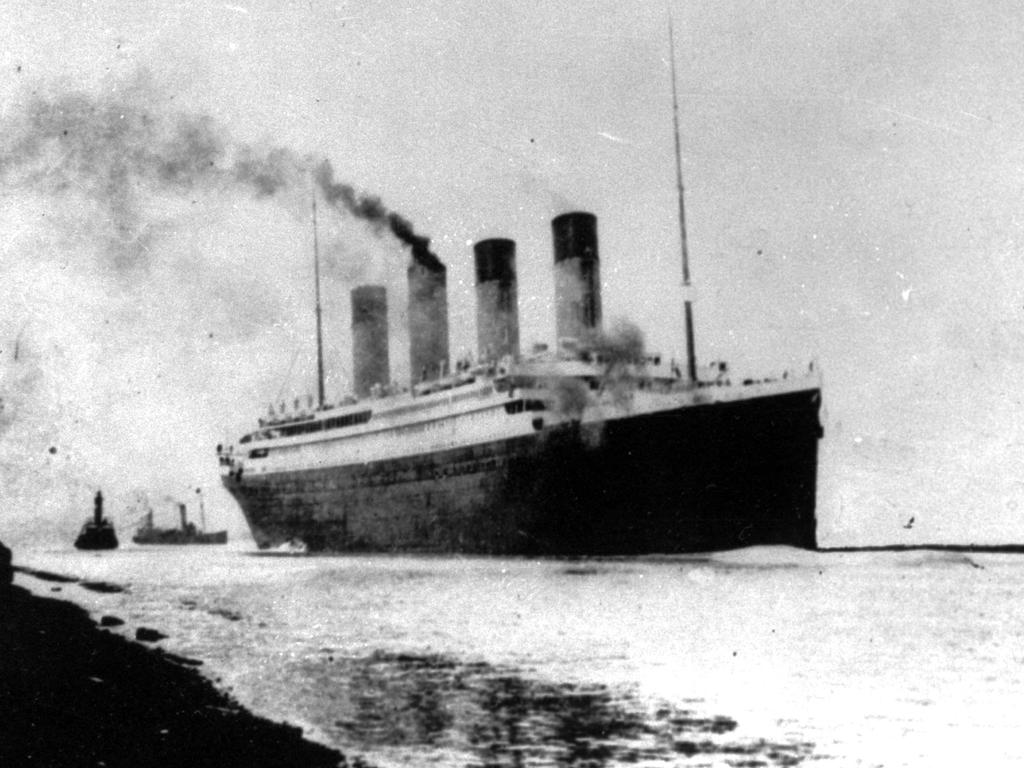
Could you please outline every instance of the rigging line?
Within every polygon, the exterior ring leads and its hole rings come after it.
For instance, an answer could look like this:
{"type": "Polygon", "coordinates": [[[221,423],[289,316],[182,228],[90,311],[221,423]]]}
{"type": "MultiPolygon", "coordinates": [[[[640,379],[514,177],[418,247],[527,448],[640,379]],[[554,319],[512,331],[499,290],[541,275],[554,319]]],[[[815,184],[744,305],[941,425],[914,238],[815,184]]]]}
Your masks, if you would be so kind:
{"type": "Polygon", "coordinates": [[[287,372],[274,403],[280,403],[282,400],[285,388],[290,381],[292,372],[299,353],[299,349],[295,349],[287,372]]]}

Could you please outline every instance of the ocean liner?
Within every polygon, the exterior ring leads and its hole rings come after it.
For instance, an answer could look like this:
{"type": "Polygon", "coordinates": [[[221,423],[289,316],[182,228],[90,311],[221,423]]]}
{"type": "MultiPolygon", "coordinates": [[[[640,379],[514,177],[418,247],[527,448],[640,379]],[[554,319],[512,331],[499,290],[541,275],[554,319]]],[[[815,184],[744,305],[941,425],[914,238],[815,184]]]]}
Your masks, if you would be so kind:
{"type": "MultiPolygon", "coordinates": [[[[608,555],[705,551],[761,544],[816,547],[815,507],[821,378],[813,365],[796,375],[734,381],[727,365],[696,366],[690,300],[683,298],[686,359],[681,365],[644,352],[636,332],[603,333],[596,216],[574,211],[553,219],[556,349],[520,353],[515,241],[491,238],[475,244],[478,360],[449,369],[446,270],[436,258],[415,258],[408,270],[409,365],[418,382],[402,391],[390,383],[387,296],[383,286],[363,285],[351,291],[354,396],[331,406],[324,401],[318,265],[316,294],[319,399],[306,410],[272,414],[232,446],[217,446],[223,484],[240,505],[257,544],[263,550],[301,541],[309,551],[387,551],[538,555],[608,555]]],[[[683,296],[690,285],[678,129],[678,108],[673,79],[683,296]]]]}
{"type": "Polygon", "coordinates": [[[264,420],[234,446],[218,448],[224,484],[240,505],[261,549],[300,539],[312,551],[422,551],[519,554],[618,554],[698,551],[769,543],[814,547],[820,388],[816,370],[771,379],[734,381],[723,363],[697,371],[690,342],[686,368],[644,353],[631,334],[602,334],[596,217],[577,211],[553,219],[558,350],[519,354],[515,242],[496,238],[475,244],[479,362],[447,373],[447,319],[444,269],[413,264],[408,271],[411,371],[426,371],[417,385],[397,393],[389,386],[387,298],[382,286],[360,286],[351,292],[355,399],[264,420]]]}

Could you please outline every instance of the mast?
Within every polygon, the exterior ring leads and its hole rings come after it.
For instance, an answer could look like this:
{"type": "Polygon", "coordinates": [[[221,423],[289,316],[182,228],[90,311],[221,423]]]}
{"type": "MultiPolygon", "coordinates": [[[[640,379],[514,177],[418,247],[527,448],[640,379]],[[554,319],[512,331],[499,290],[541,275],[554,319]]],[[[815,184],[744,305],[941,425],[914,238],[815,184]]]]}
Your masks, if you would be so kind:
{"type": "Polygon", "coordinates": [[[320,282],[319,257],[317,227],[317,210],[315,184],[312,188],[312,214],[314,257],[315,283],[315,301],[317,348],[317,374],[318,396],[318,410],[322,410],[325,404],[324,383],[323,347],[322,332],[322,316],[320,282]]]}
{"type": "Polygon", "coordinates": [[[690,296],[690,279],[684,197],[684,189],[682,173],[677,83],[674,41],[674,31],[671,13],[669,13],[669,30],[671,77],[673,104],[674,142],[675,153],[679,224],[680,232],[684,305],[685,333],[687,364],[687,381],[694,386],[697,381],[692,312],[692,304],[690,296]]]}
{"type": "Polygon", "coordinates": [[[205,508],[204,501],[201,488],[197,488],[196,491],[199,503],[200,514],[201,524],[201,530],[205,532],[205,508]]]}

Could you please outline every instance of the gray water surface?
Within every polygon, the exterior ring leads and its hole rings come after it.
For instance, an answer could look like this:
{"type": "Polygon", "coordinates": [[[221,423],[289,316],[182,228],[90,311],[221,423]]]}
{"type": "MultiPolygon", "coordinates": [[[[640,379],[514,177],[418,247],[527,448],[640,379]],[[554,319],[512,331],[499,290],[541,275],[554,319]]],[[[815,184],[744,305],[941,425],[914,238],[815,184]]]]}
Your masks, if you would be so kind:
{"type": "MultiPolygon", "coordinates": [[[[1024,608],[1017,598],[1024,583],[1024,558],[1012,555],[935,552],[812,553],[770,546],[708,556],[579,561],[405,556],[267,557],[224,547],[153,547],[102,553],[49,550],[18,552],[16,564],[75,576],[95,584],[65,583],[59,596],[127,622],[114,630],[130,635],[141,625],[169,634],[162,648],[205,661],[202,670],[259,714],[300,724],[309,735],[377,765],[506,766],[729,765],[1014,765],[1024,762],[1024,748],[1017,736],[1024,691],[1024,608]],[[122,592],[94,588],[96,583],[123,585],[122,592]]],[[[19,573],[16,582],[51,597],[55,583],[19,573]]]]}

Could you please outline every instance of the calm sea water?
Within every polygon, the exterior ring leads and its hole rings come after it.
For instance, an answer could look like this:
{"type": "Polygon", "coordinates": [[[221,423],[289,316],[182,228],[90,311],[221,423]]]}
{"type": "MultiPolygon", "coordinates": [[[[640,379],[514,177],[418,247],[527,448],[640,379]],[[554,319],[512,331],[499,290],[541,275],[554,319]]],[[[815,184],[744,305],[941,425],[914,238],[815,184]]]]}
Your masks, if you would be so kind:
{"type": "Polygon", "coordinates": [[[713,556],[581,561],[399,556],[273,557],[220,547],[156,547],[96,554],[57,549],[16,552],[15,564],[125,586],[122,592],[100,591],[81,582],[60,584],[19,573],[15,582],[42,594],[70,599],[95,613],[125,618],[125,635],[144,625],[167,633],[164,649],[205,661],[202,669],[258,714],[301,724],[310,736],[381,766],[823,765],[850,766],[1018,765],[1024,762],[1024,742],[1018,737],[1024,692],[1024,556],[921,552],[885,553],[811,553],[782,548],[756,548],[713,556]]]}

